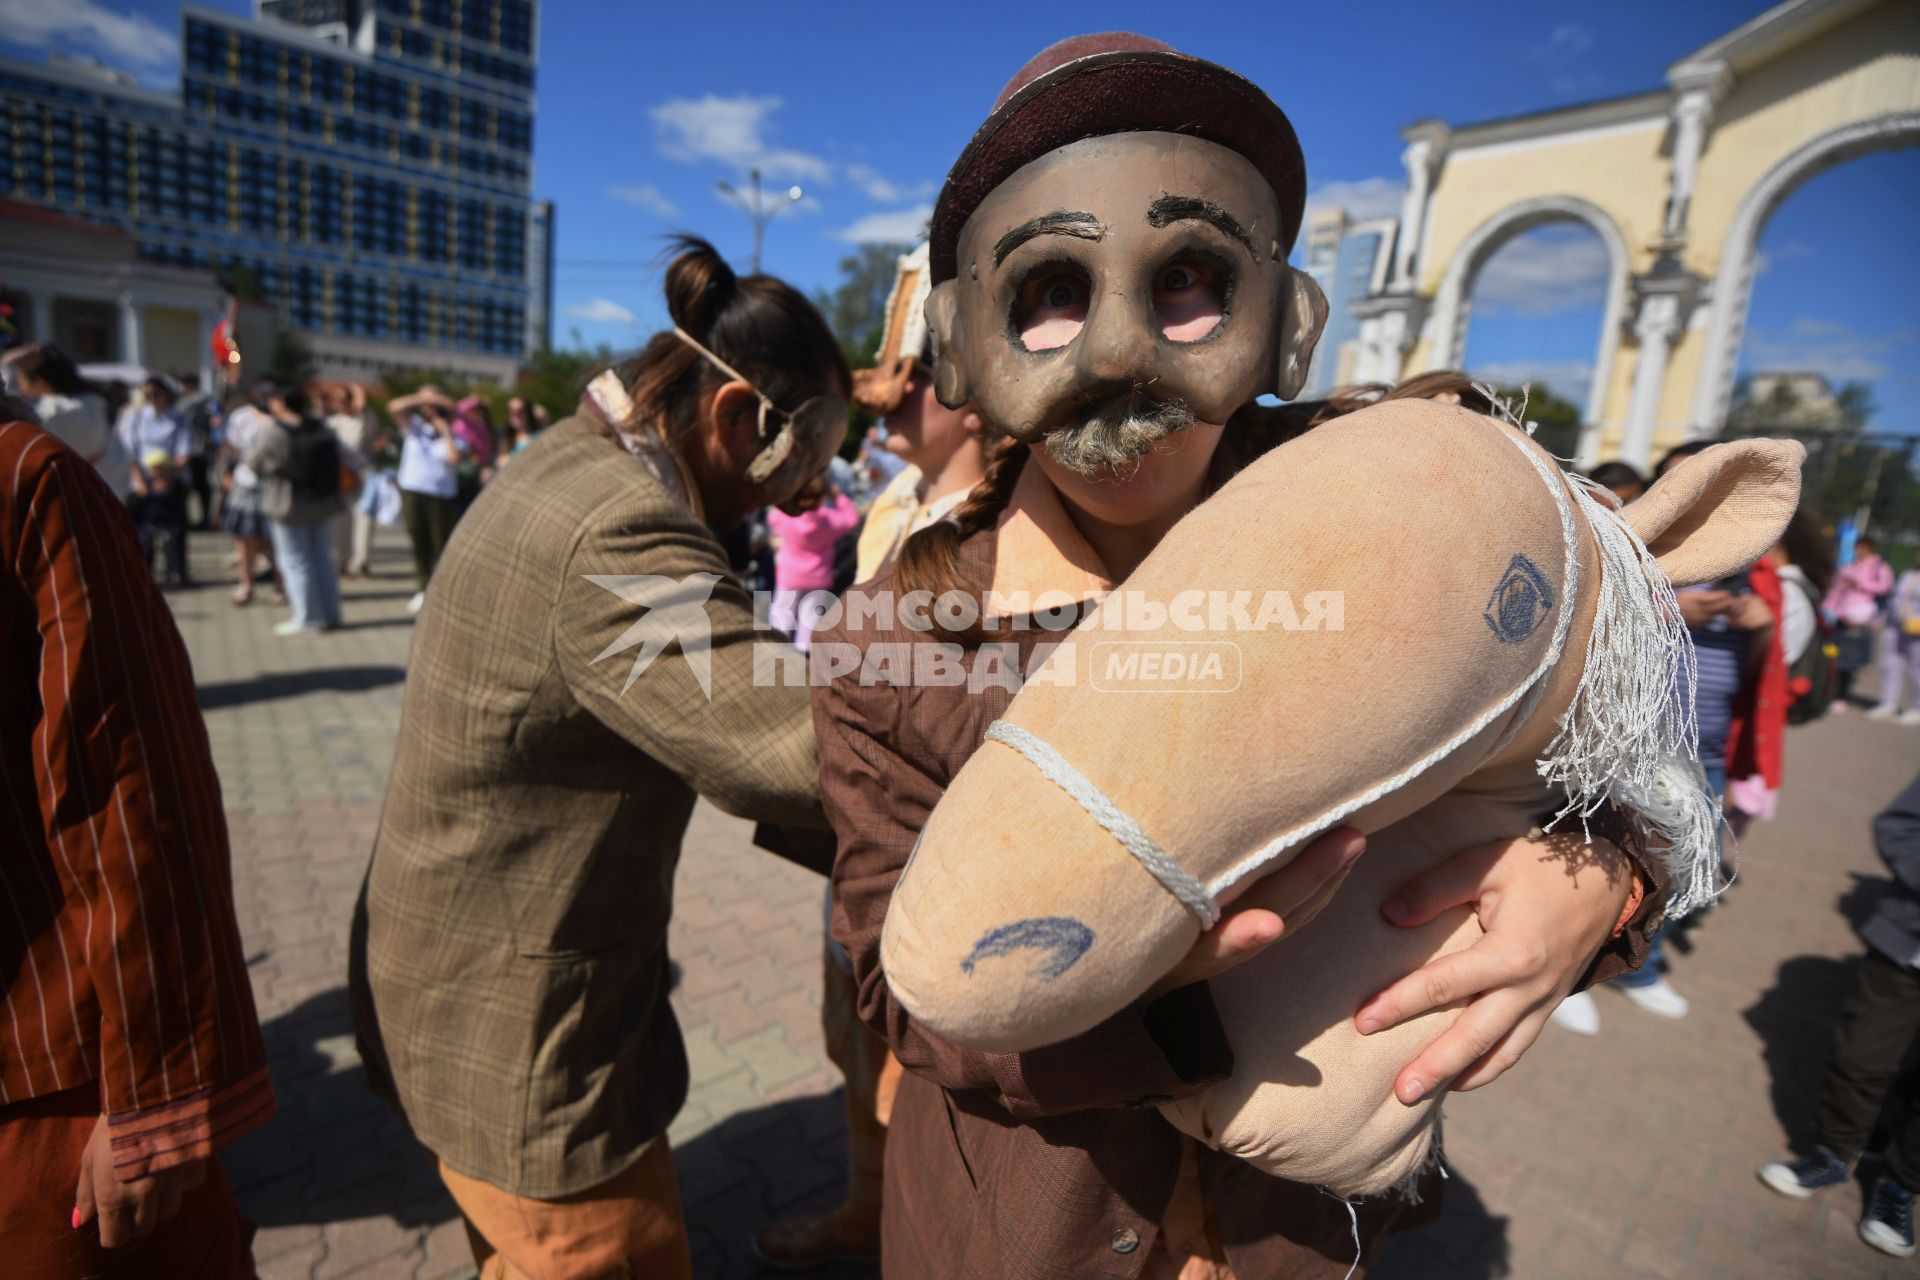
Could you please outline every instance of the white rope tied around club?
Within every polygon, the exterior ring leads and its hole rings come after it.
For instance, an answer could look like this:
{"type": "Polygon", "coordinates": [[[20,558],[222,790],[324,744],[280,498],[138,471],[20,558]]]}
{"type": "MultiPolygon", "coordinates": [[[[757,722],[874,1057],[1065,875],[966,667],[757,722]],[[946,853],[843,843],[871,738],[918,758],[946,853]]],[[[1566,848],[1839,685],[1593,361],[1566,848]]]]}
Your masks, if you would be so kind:
{"type": "Polygon", "coordinates": [[[1092,782],[1046,742],[1024,728],[999,719],[990,725],[985,737],[1013,748],[1084,808],[1089,815],[1135,857],[1146,870],[1199,920],[1202,930],[1211,929],[1221,914],[1213,895],[1092,782]]]}
{"type": "MultiPolygon", "coordinates": [[[[1500,435],[1528,461],[1557,505],[1562,537],[1562,580],[1549,647],[1527,679],[1480,715],[1414,763],[1334,807],[1270,839],[1213,881],[1208,891],[1217,894],[1243,881],[1284,851],[1294,849],[1354,813],[1407,785],[1483,731],[1493,721],[1513,711],[1509,726],[1496,745],[1496,751],[1516,736],[1544,692],[1548,675],[1560,659],[1571,627],[1580,588],[1580,564],[1573,506],[1559,472],[1522,438],[1504,431],[1500,435]]],[[[1485,393],[1507,417],[1500,419],[1517,426],[1504,402],[1487,389],[1485,393]]]]}
{"type": "MultiPolygon", "coordinates": [[[[1406,784],[1511,709],[1517,712],[1498,746],[1503,747],[1529,718],[1562,654],[1581,586],[1575,507],[1594,537],[1601,569],[1594,621],[1576,692],[1537,768],[1544,779],[1562,788],[1568,799],[1554,821],[1576,813],[1584,820],[1610,800],[1629,812],[1648,848],[1673,874],[1667,913],[1679,919],[1718,894],[1720,817],[1715,813],[1699,762],[1693,694],[1697,678],[1696,658],[1670,583],[1639,535],[1612,509],[1592,497],[1598,486],[1578,475],[1564,475],[1518,438],[1507,437],[1545,482],[1557,504],[1565,555],[1559,605],[1548,650],[1527,680],[1439,748],[1401,772],[1267,843],[1207,887],[1177,864],[1143,829],[1051,746],[1019,727],[997,720],[986,735],[1016,749],[1078,802],[1209,929],[1220,917],[1215,894],[1243,879],[1282,851],[1318,834],[1351,813],[1406,784]]],[[[1511,407],[1485,388],[1497,418],[1526,432],[1511,407]]]]}

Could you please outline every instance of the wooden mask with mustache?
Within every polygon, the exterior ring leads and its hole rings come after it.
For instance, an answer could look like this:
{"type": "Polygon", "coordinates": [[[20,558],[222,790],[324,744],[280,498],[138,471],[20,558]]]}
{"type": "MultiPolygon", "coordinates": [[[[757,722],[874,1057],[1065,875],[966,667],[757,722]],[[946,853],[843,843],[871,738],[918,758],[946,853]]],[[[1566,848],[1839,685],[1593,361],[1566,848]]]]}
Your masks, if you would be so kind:
{"type": "Polygon", "coordinates": [[[1090,138],[1058,149],[1018,170],[983,200],[961,228],[957,276],[934,287],[926,309],[935,347],[935,394],[950,408],[971,401],[987,419],[1028,443],[1076,422],[1090,409],[1130,394],[1185,406],[1199,421],[1220,424],[1263,393],[1290,399],[1300,391],[1326,317],[1327,302],[1316,284],[1282,257],[1278,199],[1254,165],[1226,146],[1179,134],[1137,131],[1090,138]]]}

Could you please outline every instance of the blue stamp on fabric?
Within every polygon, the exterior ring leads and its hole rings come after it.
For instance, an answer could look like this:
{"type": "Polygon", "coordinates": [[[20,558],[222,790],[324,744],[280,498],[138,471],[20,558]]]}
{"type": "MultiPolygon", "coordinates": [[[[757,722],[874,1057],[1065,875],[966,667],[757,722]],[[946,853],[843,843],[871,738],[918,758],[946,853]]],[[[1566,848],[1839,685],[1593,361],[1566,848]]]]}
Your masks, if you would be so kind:
{"type": "Polygon", "coordinates": [[[1025,919],[993,929],[979,938],[960,967],[970,976],[979,961],[1006,955],[1019,950],[1031,949],[1045,952],[1046,956],[1036,972],[1044,981],[1052,981],[1072,967],[1094,943],[1094,931],[1074,918],[1053,916],[1025,919]]]}
{"type": "Polygon", "coordinates": [[[1538,567],[1524,555],[1515,554],[1488,601],[1483,617],[1497,639],[1505,643],[1520,643],[1536,632],[1551,614],[1555,606],[1554,590],[1538,567]]]}

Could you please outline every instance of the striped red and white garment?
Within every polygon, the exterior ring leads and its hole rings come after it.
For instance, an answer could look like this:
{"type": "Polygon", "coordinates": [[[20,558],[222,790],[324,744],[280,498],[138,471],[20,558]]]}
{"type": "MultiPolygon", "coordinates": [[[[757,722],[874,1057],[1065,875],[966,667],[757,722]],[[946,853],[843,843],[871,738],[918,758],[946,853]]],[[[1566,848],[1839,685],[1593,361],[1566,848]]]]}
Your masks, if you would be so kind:
{"type": "Polygon", "coordinates": [[[209,1155],[264,1122],[275,1107],[233,904],[228,840],[220,789],[184,643],[151,577],[126,510],[86,461],[35,425],[0,423],[0,979],[0,1122],[10,1104],[95,1082],[110,1124],[116,1171],[125,1180],[209,1155]]]}

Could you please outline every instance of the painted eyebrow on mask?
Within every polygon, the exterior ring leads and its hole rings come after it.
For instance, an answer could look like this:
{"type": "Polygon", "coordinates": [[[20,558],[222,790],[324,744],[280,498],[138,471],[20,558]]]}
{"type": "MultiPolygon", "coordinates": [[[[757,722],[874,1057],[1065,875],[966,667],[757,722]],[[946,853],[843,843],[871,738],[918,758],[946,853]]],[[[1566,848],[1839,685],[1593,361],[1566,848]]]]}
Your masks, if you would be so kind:
{"type": "Polygon", "coordinates": [[[999,267],[1013,251],[1031,239],[1045,235],[1061,235],[1096,241],[1104,238],[1106,228],[1090,212],[1059,210],[1030,220],[1015,227],[1002,236],[994,248],[994,266],[999,267]]]}
{"type": "Polygon", "coordinates": [[[1208,223],[1242,244],[1257,262],[1261,259],[1248,234],[1236,218],[1218,204],[1196,197],[1163,194],[1150,203],[1147,210],[1147,219],[1154,228],[1163,228],[1178,221],[1196,220],[1208,223]]]}

